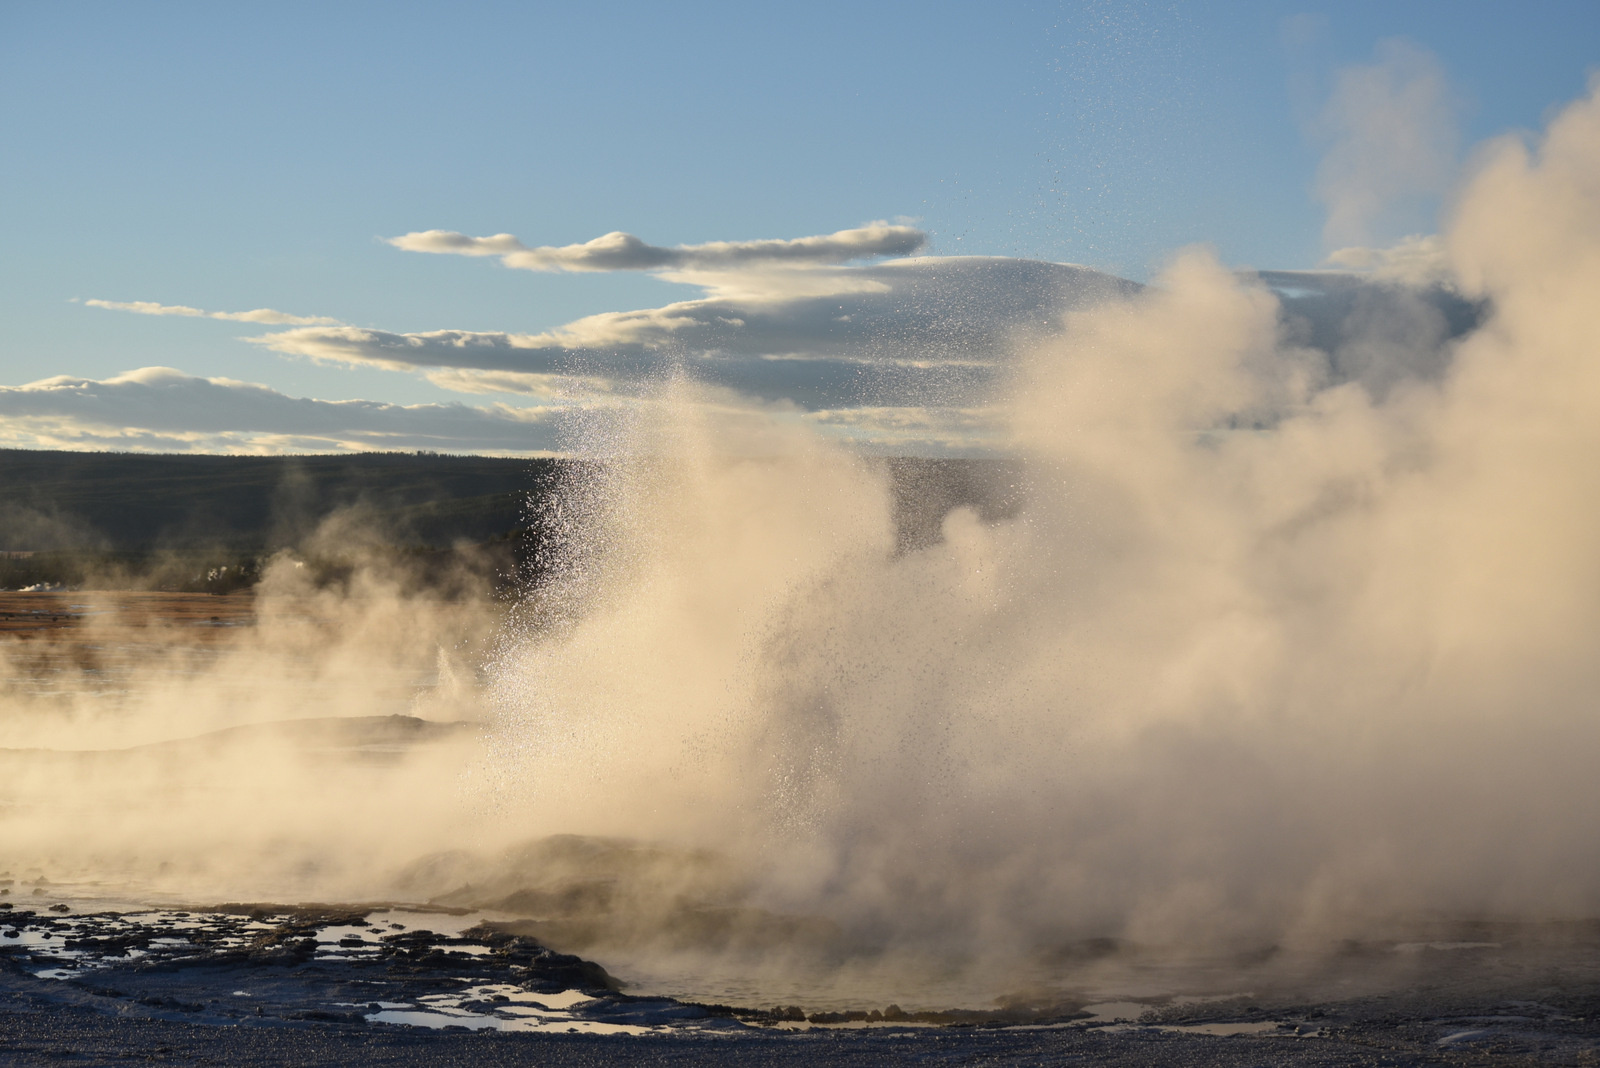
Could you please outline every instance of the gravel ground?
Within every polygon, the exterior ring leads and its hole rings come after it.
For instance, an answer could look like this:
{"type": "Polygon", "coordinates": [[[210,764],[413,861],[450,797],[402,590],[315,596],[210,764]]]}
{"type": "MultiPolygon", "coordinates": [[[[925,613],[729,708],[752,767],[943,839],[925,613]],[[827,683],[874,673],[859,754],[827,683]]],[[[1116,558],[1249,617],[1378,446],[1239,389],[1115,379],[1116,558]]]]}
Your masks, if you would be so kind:
{"type": "Polygon", "coordinates": [[[364,908],[250,906],[87,914],[33,904],[0,912],[0,1064],[391,1065],[612,1064],[869,1065],[896,1063],[1003,1065],[1600,1065],[1600,938],[1590,926],[1497,932],[1501,939],[1366,948],[1367,954],[1405,950],[1410,965],[1405,986],[1367,984],[1360,997],[1314,999],[1288,986],[1277,998],[1136,1004],[1117,1018],[1068,1004],[1020,1010],[882,1015],[844,1027],[839,1019],[777,1008],[712,1006],[621,993],[604,969],[470,917],[364,908]]]}

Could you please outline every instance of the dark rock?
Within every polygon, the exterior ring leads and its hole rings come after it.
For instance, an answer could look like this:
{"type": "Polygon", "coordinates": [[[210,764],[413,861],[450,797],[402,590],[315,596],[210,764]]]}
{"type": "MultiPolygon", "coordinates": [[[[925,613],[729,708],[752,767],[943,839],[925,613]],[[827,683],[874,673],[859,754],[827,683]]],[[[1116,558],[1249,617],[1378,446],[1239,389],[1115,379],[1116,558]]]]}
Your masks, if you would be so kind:
{"type": "Polygon", "coordinates": [[[311,1009],[286,1014],[284,1018],[289,1019],[323,1022],[340,1023],[352,1023],[365,1022],[363,1016],[358,1013],[340,1013],[323,1010],[311,1009]]]}

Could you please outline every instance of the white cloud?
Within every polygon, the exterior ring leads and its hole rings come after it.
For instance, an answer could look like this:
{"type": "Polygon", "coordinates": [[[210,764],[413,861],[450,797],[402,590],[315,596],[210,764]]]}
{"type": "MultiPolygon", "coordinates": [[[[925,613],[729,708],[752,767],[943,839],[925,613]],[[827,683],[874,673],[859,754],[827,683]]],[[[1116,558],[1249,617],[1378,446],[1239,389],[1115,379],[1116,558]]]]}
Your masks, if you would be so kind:
{"type": "MultiPolygon", "coordinates": [[[[0,386],[0,447],[81,450],[263,454],[417,449],[490,455],[557,454],[612,438],[637,410],[614,403],[572,403],[538,406],[431,404],[405,406],[371,401],[327,401],[287,396],[262,385],[189,375],[171,368],[146,367],[101,380],[61,375],[19,386],[0,386]]],[[[794,417],[868,451],[886,453],[955,454],[982,450],[996,441],[992,413],[980,410],[887,407],[792,413],[794,417]]],[[[699,393],[700,403],[719,404],[717,393],[699,393]]]]}
{"type": "Polygon", "coordinates": [[[593,272],[628,270],[724,270],[759,264],[782,264],[793,266],[836,264],[862,258],[909,255],[926,244],[926,234],[916,228],[880,222],[829,234],[801,238],[709,243],[674,247],[653,246],[625,232],[612,232],[587,242],[564,246],[529,247],[509,233],[477,238],[451,231],[435,230],[410,233],[387,240],[391,245],[409,251],[476,256],[498,256],[506,267],[536,271],[593,272]]]}
{"type": "Polygon", "coordinates": [[[330,317],[298,316],[272,309],[263,308],[240,312],[208,312],[197,308],[181,305],[167,305],[146,301],[121,302],[90,299],[83,302],[88,306],[145,315],[202,318],[272,325],[337,325],[340,321],[330,317]]]}
{"type": "Polygon", "coordinates": [[[952,257],[908,259],[849,269],[764,273],[760,285],[729,286],[713,296],[649,309],[592,315],[539,334],[450,330],[406,334],[351,327],[302,327],[250,339],[277,352],[329,362],[378,366],[394,370],[432,369],[436,384],[479,392],[490,382],[538,384],[548,389],[552,376],[566,377],[578,388],[634,389],[678,373],[764,399],[787,400],[811,409],[869,406],[969,405],[1003,375],[1018,335],[1050,332],[1074,308],[1138,290],[1136,284],[1078,266],[1008,258],[952,257]],[[436,374],[438,370],[536,377],[517,379],[476,379],[436,374]]]}
{"type": "MultiPolygon", "coordinates": [[[[42,441],[41,420],[55,419],[52,441],[91,434],[101,447],[149,447],[137,435],[166,435],[164,447],[261,448],[264,442],[293,441],[292,448],[437,448],[493,452],[560,449],[563,430],[618,417],[675,378],[786,408],[794,418],[870,451],[939,454],[1003,449],[991,404],[1011,382],[1017,356],[1033,339],[1059,334],[1075,312],[1139,292],[1138,284],[1075,265],[997,257],[913,257],[861,266],[729,259],[715,268],[705,246],[692,246],[661,276],[701,287],[701,297],[656,307],[591,315],[542,332],[443,330],[403,333],[267,313],[211,313],[213,317],[282,316],[283,328],[247,340],[278,353],[323,362],[421,374],[432,385],[461,395],[519,397],[538,406],[395,405],[300,400],[241,383],[149,371],[100,382],[64,378],[7,390],[0,417],[32,419],[27,432],[42,441]]],[[[1282,298],[1285,326],[1302,346],[1307,372],[1324,386],[1357,380],[1378,396],[1402,379],[1440,375],[1454,339],[1480,320],[1481,308],[1434,283],[1443,257],[1436,239],[1412,238],[1391,249],[1347,248],[1332,257],[1344,270],[1260,273],[1282,298]]],[[[411,243],[475,255],[505,255],[520,248],[512,237],[471,238],[432,231],[411,243]]],[[[96,301],[99,306],[190,317],[208,314],[188,307],[96,301]]]]}
{"type": "MultiPolygon", "coordinates": [[[[1,435],[46,446],[230,451],[413,448],[490,452],[559,449],[565,433],[617,417],[680,375],[707,387],[782,406],[820,430],[874,451],[944,453],[987,449],[994,431],[979,407],[1005,380],[1018,339],[1055,330],[1074,308],[1138,291],[1137,284],[1073,265],[993,257],[906,258],[860,267],[827,261],[922,243],[920,231],[887,225],[792,241],[700,245],[674,251],[663,277],[702,288],[703,296],[662,306],[588,316],[540,333],[458,330],[401,333],[269,313],[210,313],[186,306],[92,301],[95,306],[155,315],[246,319],[289,327],[248,339],[278,353],[324,362],[420,373],[433,385],[459,394],[516,396],[543,403],[538,407],[428,405],[412,407],[290,398],[260,386],[152,369],[101,381],[62,377],[8,389],[0,397],[1,435]]],[[[478,255],[504,255],[514,239],[474,239],[434,232],[411,244],[478,255]]]]}
{"type": "Polygon", "coordinates": [[[607,418],[606,413],[576,406],[519,408],[501,404],[478,407],[455,403],[404,406],[370,401],[328,401],[287,396],[264,386],[220,378],[195,377],[169,368],[148,367],[103,380],[58,376],[19,386],[0,386],[0,443],[10,447],[190,452],[317,452],[383,449],[512,454],[548,452],[559,448],[563,436],[585,420],[607,418]]]}
{"type": "Polygon", "coordinates": [[[536,397],[549,401],[570,400],[578,396],[610,392],[608,383],[598,379],[584,379],[558,375],[448,367],[427,369],[424,373],[426,380],[438,387],[454,393],[475,394],[509,394],[536,397]]]}
{"type": "Polygon", "coordinates": [[[868,265],[846,265],[852,259],[913,251],[927,238],[912,226],[880,222],[827,235],[781,240],[709,243],[661,249],[622,233],[564,248],[529,248],[509,234],[480,238],[439,230],[408,234],[390,243],[409,250],[501,257],[514,267],[566,271],[649,270],[702,291],[701,297],[650,308],[596,314],[536,334],[459,329],[400,333],[274,311],[210,312],[184,305],[90,300],[92,306],[142,314],[246,321],[290,328],[247,339],[279,353],[323,362],[421,373],[432,384],[455,393],[516,395],[554,401],[641,394],[678,375],[765,401],[788,402],[805,409],[962,407],[981,402],[1003,378],[1019,337],[1051,332],[1073,308],[1137,291],[1137,284],[1074,265],[995,257],[911,257],[868,265]]]}
{"type": "Polygon", "coordinates": [[[891,455],[972,455],[976,453],[1002,452],[1006,445],[1004,412],[991,408],[910,407],[858,407],[810,412],[802,417],[805,422],[824,433],[847,439],[863,451],[891,455]]]}

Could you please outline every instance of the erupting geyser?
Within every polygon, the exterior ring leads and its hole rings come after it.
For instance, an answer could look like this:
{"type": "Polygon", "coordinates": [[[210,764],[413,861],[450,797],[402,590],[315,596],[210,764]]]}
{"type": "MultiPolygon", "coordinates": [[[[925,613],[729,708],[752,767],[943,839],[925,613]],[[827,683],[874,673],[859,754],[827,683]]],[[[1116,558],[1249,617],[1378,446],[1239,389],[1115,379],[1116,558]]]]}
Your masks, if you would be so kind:
{"type": "MultiPolygon", "coordinates": [[[[339,599],[303,587],[285,560],[264,581],[262,627],[214,660],[166,664],[144,696],[124,700],[117,743],[131,746],[264,719],[392,713],[373,688],[374,672],[438,661],[438,684],[414,713],[483,724],[338,764],[340,744],[259,734],[86,762],[18,760],[1,820],[11,861],[57,878],[105,872],[169,892],[357,900],[408,895],[531,914],[552,938],[646,973],[653,954],[691,951],[800,969],[877,968],[882,990],[931,962],[985,976],[1075,964],[1108,942],[1181,956],[1317,946],[1437,918],[1540,919],[1600,915],[1600,774],[1600,465],[1600,100],[1592,95],[1562,113],[1534,148],[1512,139],[1489,146],[1460,190],[1441,241],[1410,245],[1404,276],[1352,278],[1336,322],[1308,323],[1299,304],[1193,250],[1180,253],[1152,286],[1071,309],[1059,334],[1021,339],[999,392],[974,402],[1003,436],[1001,510],[951,509],[932,541],[904,542],[890,471],[774,408],[683,381],[664,389],[604,447],[612,462],[579,468],[544,509],[550,559],[498,644],[481,687],[450,636],[485,626],[470,610],[412,598],[373,573],[339,599]],[[272,607],[293,601],[329,625],[314,634],[272,607]]],[[[62,746],[109,721],[84,700],[59,722],[16,713],[7,745],[62,746]]]]}
{"type": "Polygon", "coordinates": [[[1334,352],[1305,347],[1306,328],[1265,287],[1222,270],[1204,251],[1183,252],[1147,291],[1071,313],[1060,338],[1024,343],[1007,395],[996,402],[1015,457],[1017,514],[984,522],[969,508],[947,515],[938,545],[897,553],[893,499],[884,471],[769,412],[735,409],[683,386],[641,419],[622,451],[650,459],[611,466],[572,486],[561,503],[568,556],[537,593],[544,622],[504,655],[495,672],[493,756],[507,805],[525,804],[539,830],[642,837],[717,850],[742,864],[747,900],[778,912],[827,916],[850,944],[976,960],[1022,960],[1098,937],[1177,949],[1317,944],[1427,917],[1588,917],[1600,906],[1600,859],[1587,843],[1599,813],[1600,687],[1600,336],[1589,297],[1600,288],[1600,102],[1590,96],[1559,117],[1536,149],[1510,139],[1489,147],[1459,194],[1447,232],[1425,265],[1429,282],[1482,320],[1459,337],[1425,285],[1379,277],[1336,325],[1334,352]]]}

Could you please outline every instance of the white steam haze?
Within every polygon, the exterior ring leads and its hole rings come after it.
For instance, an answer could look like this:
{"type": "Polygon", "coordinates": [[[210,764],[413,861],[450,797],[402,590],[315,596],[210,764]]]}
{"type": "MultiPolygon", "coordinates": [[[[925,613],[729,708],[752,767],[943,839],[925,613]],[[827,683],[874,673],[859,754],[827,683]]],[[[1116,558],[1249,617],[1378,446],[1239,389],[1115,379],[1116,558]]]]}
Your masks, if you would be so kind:
{"type": "Polygon", "coordinates": [[[1015,518],[984,524],[969,510],[948,515],[941,545],[896,557],[889,495],[876,469],[760,416],[687,415],[640,429],[671,466],[617,471],[580,498],[571,578],[545,595],[580,602],[569,627],[527,644],[500,671],[498,745],[507,772],[561,828],[745,843],[769,875],[769,901],[830,916],[861,936],[1005,954],[1096,935],[1157,944],[1320,939],[1400,916],[1590,916],[1600,904],[1600,859],[1586,843],[1600,811],[1595,696],[1600,679],[1600,480],[1600,336],[1586,296],[1600,281],[1600,103],[1592,96],[1565,111],[1534,149],[1513,138],[1488,147],[1460,194],[1443,248],[1463,291],[1494,309],[1485,325],[1456,344],[1443,377],[1403,379],[1377,396],[1360,382],[1329,384],[1322,360],[1286,341],[1275,298],[1195,250],[1180,254],[1146,293],[1072,313],[1061,338],[1028,350],[1007,407],[1026,505],[1015,518]]]}
{"type": "MultiPolygon", "coordinates": [[[[11,852],[61,872],[114,856],[153,884],[177,863],[206,891],[379,898],[481,885],[496,849],[553,834],[611,835],[687,852],[671,901],[808,919],[856,951],[1005,965],[1090,938],[1203,949],[1322,944],[1418,917],[1592,918],[1599,911],[1600,713],[1600,530],[1600,94],[1562,111],[1535,142],[1511,137],[1483,147],[1458,187],[1425,275],[1485,308],[1478,327],[1452,339],[1438,311],[1390,275],[1375,283],[1394,300],[1353,303],[1331,362],[1261,282],[1226,269],[1202,248],[1179,252],[1151,287],[1105,287],[1064,311],[989,379],[988,414],[1002,429],[1020,506],[1008,517],[952,510],[935,545],[899,546],[887,472],[782,406],[739,400],[726,379],[671,384],[632,420],[575,445],[639,460],[580,470],[547,512],[562,532],[548,579],[527,594],[478,688],[457,643],[488,625],[373,579],[318,611],[336,620],[325,646],[265,625],[227,658],[123,702],[128,743],[325,709],[380,713],[378,666],[439,663],[442,682],[414,708],[431,719],[483,719],[484,729],[336,776],[269,748],[211,765],[227,772],[165,806],[160,780],[54,780],[3,815],[11,852]],[[237,694],[237,677],[271,680],[237,694]]],[[[1341,141],[1328,168],[1331,240],[1359,243],[1387,204],[1433,184],[1441,143],[1424,139],[1399,176],[1352,193],[1400,131],[1341,141]]],[[[343,345],[350,360],[513,344],[456,338],[398,341],[311,327],[271,336],[270,345],[343,345]]],[[[109,716],[84,703],[12,716],[42,745],[101,734],[109,716]]],[[[550,251],[435,231],[403,238],[473,255],[552,256],[541,269],[580,269],[590,245],[550,251]]],[[[606,964],[639,967],[652,936],[647,924],[588,938],[606,964]]],[[[1440,107],[1426,63],[1402,55],[1400,93],[1430,123],[1440,107]]],[[[1336,108],[1355,127],[1365,99],[1361,74],[1342,84],[1336,108]]],[[[310,597],[283,563],[262,600],[310,597]]]]}
{"type": "Polygon", "coordinates": [[[1367,245],[1398,224],[1402,229],[1416,218],[1420,200],[1443,194],[1452,182],[1459,139],[1455,119],[1460,107],[1435,56],[1403,40],[1392,39],[1379,43],[1376,63],[1343,70],[1315,131],[1327,141],[1327,150],[1317,174],[1316,193],[1329,212],[1323,235],[1334,246],[1367,245]]]}
{"type": "MultiPolygon", "coordinates": [[[[460,679],[472,677],[461,652],[486,638],[489,616],[476,600],[407,596],[404,573],[374,554],[376,532],[363,510],[353,507],[330,517],[302,548],[318,556],[357,564],[347,582],[320,586],[303,563],[283,552],[268,565],[255,600],[253,627],[217,627],[216,641],[199,643],[157,621],[92,610],[83,619],[83,645],[10,640],[0,656],[5,716],[0,726],[0,826],[9,873],[79,881],[117,899],[162,890],[187,899],[243,894],[277,899],[371,892],[370,871],[395,863],[406,836],[441,842],[471,818],[471,804],[456,788],[466,751],[461,732],[442,729],[435,744],[413,758],[404,753],[405,736],[339,728],[401,713],[448,722],[460,719],[460,679]],[[419,674],[436,683],[418,695],[419,674]]],[[[230,614],[224,597],[210,611],[230,614]]]]}

